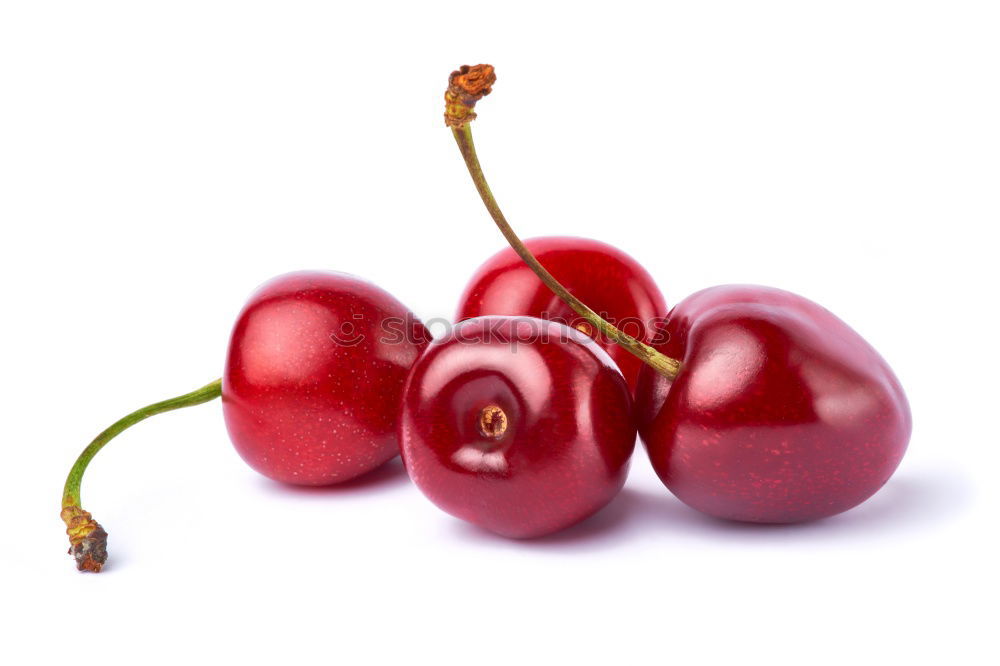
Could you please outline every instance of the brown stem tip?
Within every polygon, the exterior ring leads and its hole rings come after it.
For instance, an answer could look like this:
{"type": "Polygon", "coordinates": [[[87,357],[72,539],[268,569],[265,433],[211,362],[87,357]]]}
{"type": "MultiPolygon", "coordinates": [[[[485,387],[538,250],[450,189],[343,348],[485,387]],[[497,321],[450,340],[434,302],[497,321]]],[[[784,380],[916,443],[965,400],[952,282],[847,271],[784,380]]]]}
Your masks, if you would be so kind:
{"type": "Polygon", "coordinates": [[[61,510],[61,517],[67,527],[66,532],[69,538],[70,544],[69,554],[73,555],[76,561],[78,570],[83,571],[100,572],[107,559],[107,532],[92,518],[91,514],[77,506],[67,506],[61,510]]]}
{"type": "Polygon", "coordinates": [[[475,66],[465,65],[450,74],[448,89],[445,94],[446,110],[444,115],[446,125],[452,127],[461,127],[476,117],[473,107],[480,99],[491,92],[491,86],[497,81],[493,66],[486,64],[480,64],[475,66]]]}
{"type": "Polygon", "coordinates": [[[506,413],[498,406],[494,405],[490,405],[482,409],[479,418],[479,429],[482,435],[489,439],[500,440],[504,435],[508,426],[508,421],[506,413]]]}

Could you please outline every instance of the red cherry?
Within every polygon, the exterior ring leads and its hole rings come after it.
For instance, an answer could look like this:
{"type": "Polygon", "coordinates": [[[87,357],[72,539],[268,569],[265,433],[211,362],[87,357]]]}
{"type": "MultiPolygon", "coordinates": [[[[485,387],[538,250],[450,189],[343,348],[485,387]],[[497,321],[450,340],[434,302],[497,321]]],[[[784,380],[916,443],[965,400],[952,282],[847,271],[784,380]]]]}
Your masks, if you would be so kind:
{"type": "Polygon", "coordinates": [[[616,365],[592,339],[564,325],[533,318],[485,317],[460,322],[446,338],[434,341],[413,367],[403,396],[400,418],[400,437],[403,459],[412,480],[440,509],[506,537],[524,538],[542,536],[573,525],[606,505],[623,486],[636,437],[628,387],[616,365]]]}
{"type": "Polygon", "coordinates": [[[863,338],[824,308],[804,298],[778,289],[749,286],[720,286],[697,292],[673,308],[667,328],[671,338],[658,350],[683,362],[673,382],[646,366],[640,376],[638,410],[641,435],[657,473],[669,489],[686,504],[716,517],[752,522],[783,523],[819,519],[850,509],[874,494],[889,478],[904,455],[911,429],[910,411],[902,388],[888,365],[863,338]]]}
{"type": "MultiPolygon", "coordinates": [[[[154,415],[209,402],[221,396],[226,424],[237,451],[252,467],[268,477],[291,483],[315,485],[343,482],[377,467],[398,453],[395,423],[406,372],[431,339],[427,331],[403,305],[383,290],[356,277],[334,272],[300,272],[277,277],[259,288],[240,313],[232,335],[224,377],[184,395],[154,403],[126,415],[100,433],[80,454],[70,471],[64,487],[61,514],[70,543],[70,551],[82,571],[101,572],[107,558],[107,531],[82,507],[81,486],[84,474],[93,457],[122,431],[154,415]]],[[[165,542],[168,547],[188,551],[183,538],[174,533],[165,542]]]]}
{"type": "MultiPolygon", "coordinates": [[[[525,245],[552,274],[572,293],[612,324],[636,338],[649,343],[659,323],[665,320],[667,307],[662,294],[647,271],[630,256],[610,245],[591,239],[571,237],[542,237],[525,241],[525,245]]],[[[643,363],[620,346],[603,336],[554,294],[517,255],[511,248],[506,248],[486,261],[471,279],[460,301],[455,321],[486,315],[532,316],[566,323],[596,338],[620,368],[633,391],[643,363]]]]}
{"type": "Polygon", "coordinates": [[[248,464],[262,474],[278,481],[307,485],[322,485],[343,482],[376,468],[397,454],[396,417],[407,371],[431,338],[425,328],[397,299],[371,283],[349,275],[331,272],[300,272],[277,277],[259,288],[242,310],[233,329],[222,384],[224,416],[233,445],[248,464]]]}

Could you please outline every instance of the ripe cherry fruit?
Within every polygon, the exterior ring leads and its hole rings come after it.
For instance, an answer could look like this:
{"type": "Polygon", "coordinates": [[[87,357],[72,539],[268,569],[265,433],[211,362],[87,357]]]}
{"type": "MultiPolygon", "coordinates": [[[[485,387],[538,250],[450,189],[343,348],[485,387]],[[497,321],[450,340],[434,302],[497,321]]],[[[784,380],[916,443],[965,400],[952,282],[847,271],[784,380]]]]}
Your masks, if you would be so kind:
{"type": "Polygon", "coordinates": [[[868,343],[828,311],[801,297],[765,287],[717,287],[696,294],[672,310],[666,330],[671,339],[658,350],[612,327],[553,277],[521,242],[506,221],[487,184],[476,154],[470,127],[475,103],[490,91],[495,78],[491,65],[461,68],[450,77],[445,117],[486,207],[511,246],[549,288],[592,325],[646,363],[637,390],[641,436],[660,477],[685,503],[714,516],[754,522],[795,522],[825,517],[852,508],[876,492],[896,469],[907,446],[911,428],[909,406],[894,373],[868,343]]]}
{"type": "Polygon", "coordinates": [[[499,534],[517,538],[539,537],[570,526],[599,510],[615,496],[624,483],[636,436],[628,385],[608,355],[591,338],[563,324],[526,317],[481,317],[460,322],[447,337],[435,341],[412,368],[403,397],[399,423],[403,459],[411,479],[434,503],[450,514],[499,534]]]}
{"type": "MultiPolygon", "coordinates": [[[[648,272],[630,256],[613,246],[591,239],[571,237],[545,237],[525,240],[525,245],[568,290],[595,310],[605,320],[647,344],[652,343],[657,324],[665,321],[667,309],[663,296],[648,272]]],[[[509,246],[487,260],[477,271],[468,284],[458,306],[456,321],[486,315],[531,316],[565,323],[595,337],[616,363],[633,391],[643,363],[623,348],[602,335],[554,294],[514,252],[509,246]]]]}
{"type": "Polygon", "coordinates": [[[686,504],[715,517],[752,522],[783,523],[818,519],[850,509],[874,494],[891,476],[904,454],[911,428],[910,412],[900,384],[887,364],[863,338],[824,308],[800,296],[780,290],[753,286],[720,286],[699,291],[676,306],[670,316],[668,341],[657,349],[681,361],[680,371],[672,380],[646,366],[640,377],[639,429],[653,465],[664,484],[686,504]]]}
{"type": "Polygon", "coordinates": [[[65,485],[61,512],[78,569],[99,572],[107,559],[105,530],[81,507],[80,490],[83,474],[92,457],[108,442],[130,426],[155,414],[208,402],[222,395],[227,427],[236,450],[256,471],[279,481],[309,485],[340,483],[375,468],[397,454],[396,421],[400,396],[408,369],[430,340],[428,332],[398,300],[369,282],[341,273],[312,271],[288,274],[274,279],[255,292],[239,316],[231,337],[224,377],[188,394],[154,404],[133,412],[106,429],[83,451],[72,468],[65,485]]]}
{"type": "Polygon", "coordinates": [[[234,446],[248,464],[263,475],[279,481],[304,485],[326,485],[345,481],[378,467],[399,453],[396,429],[398,405],[408,370],[431,338],[427,331],[397,299],[375,285],[347,274],[328,272],[302,272],[280,276],[262,286],[247,302],[233,328],[223,379],[222,394],[225,421],[234,446]]]}

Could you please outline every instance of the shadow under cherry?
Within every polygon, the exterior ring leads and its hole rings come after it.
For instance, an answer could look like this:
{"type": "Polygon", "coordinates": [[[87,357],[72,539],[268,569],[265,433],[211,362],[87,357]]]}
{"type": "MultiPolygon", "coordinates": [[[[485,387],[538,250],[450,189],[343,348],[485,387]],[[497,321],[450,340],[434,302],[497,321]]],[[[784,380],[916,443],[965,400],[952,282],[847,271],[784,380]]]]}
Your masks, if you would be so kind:
{"type": "Polygon", "coordinates": [[[935,474],[913,473],[893,479],[872,498],[850,511],[818,521],[789,524],[757,524],[723,520],[703,514],[685,505],[664,488],[660,491],[625,487],[613,501],[591,517],[572,527],[552,535],[531,540],[511,540],[455,519],[451,532],[458,540],[473,544],[543,550],[601,550],[629,545],[637,539],[692,539],[725,542],[770,542],[832,540],[861,537],[877,537],[936,529],[958,516],[971,503],[974,494],[968,479],[951,471],[935,474]]]}
{"type": "Polygon", "coordinates": [[[286,495],[327,496],[343,494],[364,494],[384,491],[408,484],[409,480],[401,459],[397,456],[373,470],[355,478],[338,484],[323,486],[304,486],[285,483],[261,477],[260,484],[265,492],[286,495]]]}

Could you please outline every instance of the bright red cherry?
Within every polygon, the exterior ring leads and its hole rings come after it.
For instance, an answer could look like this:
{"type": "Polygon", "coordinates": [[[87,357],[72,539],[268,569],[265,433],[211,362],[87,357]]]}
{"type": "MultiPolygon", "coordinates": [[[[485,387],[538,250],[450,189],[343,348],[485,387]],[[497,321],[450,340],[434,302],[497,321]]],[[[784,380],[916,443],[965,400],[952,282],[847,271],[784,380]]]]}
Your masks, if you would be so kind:
{"type": "Polygon", "coordinates": [[[242,310],[233,329],[222,384],[224,416],[232,442],[243,459],[258,472],[278,481],[307,485],[326,485],[345,481],[376,468],[397,454],[396,417],[407,372],[431,337],[406,307],[385,291],[359,278],[336,272],[300,272],[277,277],[259,288],[242,310]]]}
{"type": "Polygon", "coordinates": [[[573,525],[606,505],[623,486],[636,437],[629,390],[618,368],[592,339],[562,324],[533,318],[485,317],[460,322],[447,337],[434,341],[413,367],[403,397],[400,416],[400,439],[404,462],[411,479],[440,509],[506,537],[524,538],[542,536],[573,525]]]}
{"type": "Polygon", "coordinates": [[[107,558],[107,532],[81,504],[81,485],[84,474],[93,457],[122,431],[154,415],[223,398],[224,417],[232,440],[240,455],[259,472],[278,481],[309,485],[332,484],[354,478],[397,455],[396,422],[398,405],[407,371],[430,339],[428,332],[402,304],[378,287],[353,276],[330,272],[300,272],[277,277],[259,288],[240,313],[232,334],[224,377],[191,392],[137,409],[105,429],[83,450],[72,467],[64,487],[61,514],[70,543],[70,551],[82,571],[101,572],[107,558]]]}
{"type": "Polygon", "coordinates": [[[663,482],[678,498],[698,510],[717,517],[750,522],[785,523],[823,518],[850,509],[874,494],[889,478],[905,453],[911,429],[911,415],[903,390],[889,366],[863,338],[823,307],[794,294],[771,288],[748,286],[720,286],[699,291],[673,308],[667,328],[670,340],[657,349],[681,362],[680,370],[673,382],[646,366],[640,376],[638,410],[640,432],[653,465],[663,482]]]}
{"type": "MultiPolygon", "coordinates": [[[[667,314],[667,307],[662,294],[647,271],[631,257],[613,246],[591,239],[571,237],[542,237],[525,241],[525,245],[552,274],[572,293],[612,324],[634,337],[648,343],[667,314]]],[[[506,248],[486,261],[471,279],[460,301],[455,321],[486,315],[532,316],[566,323],[595,337],[620,368],[630,386],[634,389],[643,362],[598,332],[553,293],[516,254],[511,248],[506,248]]]]}

